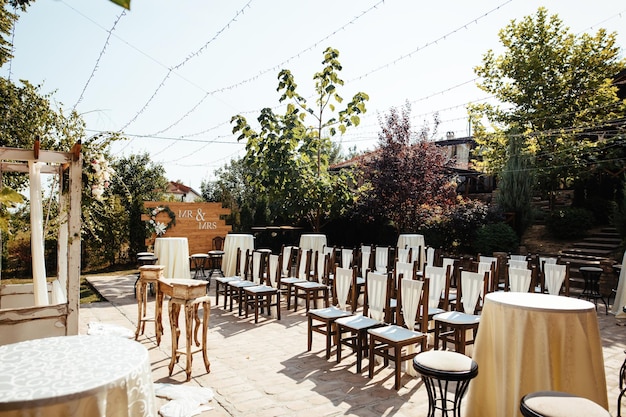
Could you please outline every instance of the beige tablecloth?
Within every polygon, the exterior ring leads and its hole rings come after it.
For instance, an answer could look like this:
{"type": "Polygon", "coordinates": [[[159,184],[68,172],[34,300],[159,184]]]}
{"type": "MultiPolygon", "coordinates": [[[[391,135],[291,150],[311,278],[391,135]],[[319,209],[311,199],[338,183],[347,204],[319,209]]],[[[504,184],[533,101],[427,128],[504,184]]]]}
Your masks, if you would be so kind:
{"type": "Polygon", "coordinates": [[[246,250],[254,250],[254,237],[250,234],[234,234],[227,234],[224,243],[224,254],[222,262],[222,268],[226,277],[234,276],[236,271],[236,266],[237,248],[241,248],[242,252],[242,256],[245,255],[246,250]]]}
{"type": "Polygon", "coordinates": [[[623,258],[617,289],[612,308],[611,313],[616,315],[617,318],[626,318],[626,313],[623,312],[623,308],[626,304],[626,253],[625,251],[623,258]]]}
{"type": "Polygon", "coordinates": [[[8,345],[0,346],[0,417],[33,416],[37,415],[49,417],[82,416],[99,417],[126,416],[157,416],[156,405],[148,351],[142,344],[121,337],[80,335],[82,336],[64,336],[31,340],[8,345]]]}
{"type": "Polygon", "coordinates": [[[520,416],[519,407],[521,398],[528,393],[544,390],[563,391],[590,399],[608,410],[608,404],[605,373],[600,334],[594,305],[586,301],[566,297],[543,294],[501,292],[487,294],[472,358],[478,363],[478,376],[470,382],[465,415],[469,417],[487,417],[520,416]]]}
{"type": "Polygon", "coordinates": [[[165,266],[164,271],[164,278],[190,278],[189,246],[187,238],[175,237],[155,238],[154,252],[158,259],[158,264],[165,266]]]}
{"type": "Polygon", "coordinates": [[[313,252],[318,251],[322,254],[323,249],[327,244],[327,237],[322,234],[303,234],[300,238],[299,247],[304,250],[312,249],[313,252]]]}

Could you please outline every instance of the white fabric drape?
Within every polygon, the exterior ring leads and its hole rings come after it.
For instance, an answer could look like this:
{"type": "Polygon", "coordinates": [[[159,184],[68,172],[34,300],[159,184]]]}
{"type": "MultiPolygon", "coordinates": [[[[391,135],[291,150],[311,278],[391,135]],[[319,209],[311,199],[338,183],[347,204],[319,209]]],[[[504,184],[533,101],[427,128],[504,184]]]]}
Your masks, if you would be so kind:
{"type": "MultiPolygon", "coordinates": [[[[478,265],[477,272],[483,276],[487,273],[487,278],[489,283],[491,283],[492,276],[491,271],[492,273],[492,266],[495,264],[491,261],[480,261],[478,265]]],[[[484,285],[480,293],[481,297],[484,297],[484,285]]],[[[490,284],[489,287],[491,287],[490,284]]]]}
{"type": "Polygon", "coordinates": [[[429,293],[428,308],[437,308],[439,304],[441,297],[445,287],[446,273],[446,268],[442,267],[427,266],[425,270],[424,276],[429,279],[429,293]]]}
{"type": "Polygon", "coordinates": [[[406,248],[398,248],[397,253],[397,258],[399,262],[407,263],[411,262],[410,261],[409,257],[410,249],[406,248]]]}
{"type": "Polygon", "coordinates": [[[261,264],[262,254],[263,253],[254,251],[252,255],[252,280],[255,284],[259,285],[261,280],[262,273],[261,268],[261,264]]]}
{"type": "Polygon", "coordinates": [[[414,273],[413,269],[414,265],[413,263],[396,262],[395,268],[396,288],[399,283],[398,282],[401,274],[404,279],[413,279],[414,273]]]}
{"type": "Polygon", "coordinates": [[[350,267],[352,263],[353,254],[353,250],[351,249],[341,249],[341,264],[342,268],[350,268],[350,267]]]}
{"type": "Polygon", "coordinates": [[[615,296],[611,313],[616,315],[616,318],[626,318],[626,313],[623,312],[623,307],[626,300],[626,251],[623,257],[622,265],[618,282],[617,291],[615,296]]]}
{"type": "Polygon", "coordinates": [[[297,273],[297,277],[303,279],[308,279],[307,274],[307,270],[306,272],[308,258],[309,250],[301,250],[300,252],[299,267],[297,273]]]}
{"type": "Polygon", "coordinates": [[[513,268],[509,268],[509,290],[512,292],[528,292],[530,287],[532,270],[527,269],[513,268]]]}
{"type": "Polygon", "coordinates": [[[367,270],[369,269],[371,252],[363,251],[363,249],[362,248],[361,257],[361,269],[363,277],[365,277],[367,270]]]}
{"type": "MultiPolygon", "coordinates": [[[[423,281],[416,280],[402,279],[400,284],[402,287],[401,291],[403,316],[406,326],[410,331],[415,329],[416,318],[423,285],[423,281]]],[[[412,361],[406,361],[406,373],[412,376],[416,376],[417,374],[412,365],[412,361]]],[[[409,354],[415,352],[415,345],[409,345],[407,349],[409,354]]]]}
{"type": "Polygon", "coordinates": [[[380,322],[384,321],[385,311],[384,313],[385,302],[387,295],[387,275],[378,273],[370,272],[367,277],[368,298],[369,306],[368,314],[371,318],[380,322]]]}
{"type": "Polygon", "coordinates": [[[523,269],[527,269],[528,267],[528,262],[525,260],[520,260],[510,259],[508,262],[509,268],[523,269]]]}
{"type": "Polygon", "coordinates": [[[44,254],[43,219],[41,188],[41,168],[44,163],[29,161],[30,198],[31,214],[30,212],[31,228],[31,242],[32,266],[34,289],[34,298],[35,306],[49,305],[46,277],[44,254]]]}
{"type": "MultiPolygon", "coordinates": [[[[279,272],[279,256],[277,255],[270,254],[268,261],[269,268],[268,275],[269,285],[273,287],[273,288],[277,288],[277,275],[279,272]]],[[[270,313],[272,318],[277,318],[277,307],[273,305],[270,309],[270,313]]],[[[280,300],[280,295],[277,295],[278,300],[280,300]]]]}
{"type": "Polygon", "coordinates": [[[347,309],[347,299],[349,292],[353,274],[353,270],[348,268],[337,268],[334,279],[335,283],[338,301],[338,305],[340,309],[345,310],[347,309]]]}
{"type": "Polygon", "coordinates": [[[462,296],[462,302],[465,314],[473,315],[475,312],[476,305],[484,285],[484,274],[477,273],[466,271],[462,271],[461,274],[462,296]]]}
{"type": "Polygon", "coordinates": [[[388,247],[376,247],[375,256],[375,271],[383,273],[387,272],[388,262],[388,247]]]}
{"type": "Polygon", "coordinates": [[[425,266],[434,266],[435,249],[431,247],[429,247],[426,249],[426,253],[425,266]]]}
{"type": "Polygon", "coordinates": [[[545,284],[548,290],[548,293],[552,295],[559,295],[560,290],[564,280],[566,272],[566,265],[548,264],[547,262],[544,267],[545,284]]]}

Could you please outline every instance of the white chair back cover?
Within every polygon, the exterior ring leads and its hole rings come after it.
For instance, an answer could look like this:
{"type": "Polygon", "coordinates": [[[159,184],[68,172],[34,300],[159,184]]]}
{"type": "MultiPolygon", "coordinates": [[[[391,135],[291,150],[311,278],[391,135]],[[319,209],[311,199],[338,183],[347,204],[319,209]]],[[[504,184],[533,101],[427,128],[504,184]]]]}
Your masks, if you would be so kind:
{"type": "Polygon", "coordinates": [[[413,266],[415,265],[411,263],[396,262],[395,267],[395,274],[396,283],[395,281],[396,288],[398,287],[401,274],[404,279],[412,280],[414,275],[413,266]]]}
{"type": "Polygon", "coordinates": [[[370,271],[367,276],[368,305],[368,313],[369,317],[382,323],[385,317],[385,306],[387,295],[387,274],[372,272],[370,271]]]}
{"type": "Polygon", "coordinates": [[[448,265],[449,267],[450,265],[450,274],[452,275],[454,272],[454,267],[455,259],[453,258],[449,258],[445,257],[443,258],[442,259],[442,267],[444,268],[444,272],[448,265]]]}
{"type": "Polygon", "coordinates": [[[411,257],[409,261],[412,262],[418,261],[418,267],[422,265],[424,260],[420,259],[422,248],[421,246],[411,246],[409,248],[411,252],[411,257]]]}
{"type": "Polygon", "coordinates": [[[350,268],[345,268],[337,267],[334,279],[338,302],[338,307],[343,310],[346,310],[348,304],[347,300],[352,280],[353,270],[350,268]]]}
{"type": "Polygon", "coordinates": [[[539,257],[539,267],[542,273],[543,271],[544,273],[544,265],[552,264],[556,264],[557,262],[557,258],[551,257],[539,257]]]}
{"type": "Polygon", "coordinates": [[[437,308],[440,302],[443,293],[445,288],[447,267],[443,267],[427,266],[424,272],[424,277],[429,279],[429,292],[428,309],[437,308]]]}
{"type": "Polygon", "coordinates": [[[528,262],[525,260],[518,260],[510,259],[508,262],[509,268],[522,269],[528,269],[528,262]]]}
{"type": "Polygon", "coordinates": [[[525,268],[524,269],[518,268],[509,268],[509,290],[512,292],[528,292],[530,287],[532,270],[525,268]]]}
{"type": "Polygon", "coordinates": [[[262,253],[260,252],[254,251],[252,254],[252,281],[259,286],[262,275],[261,266],[262,253]]]}
{"type": "MultiPolygon", "coordinates": [[[[494,264],[493,262],[489,261],[480,261],[478,265],[478,273],[482,275],[483,277],[486,271],[488,274],[488,278],[489,288],[491,288],[491,282],[492,278],[493,278],[491,273],[492,269],[491,269],[494,264]]],[[[484,296],[483,291],[484,293],[484,288],[482,289],[480,293],[481,296],[484,296]]]]}
{"type": "Polygon", "coordinates": [[[383,273],[388,272],[387,267],[388,269],[388,251],[389,253],[388,247],[376,247],[375,258],[375,268],[376,272],[383,273]]]}
{"type": "Polygon", "coordinates": [[[412,261],[409,258],[410,249],[408,248],[398,248],[397,251],[397,258],[398,262],[408,263],[412,261]]]}
{"type": "Polygon", "coordinates": [[[299,259],[298,266],[297,277],[303,279],[308,279],[307,272],[307,264],[309,253],[309,252],[310,251],[301,249],[299,253],[299,259]]]}
{"type": "Polygon", "coordinates": [[[269,282],[269,285],[275,288],[277,287],[277,276],[279,272],[279,255],[270,254],[268,262],[269,266],[269,274],[267,278],[269,282]]]}
{"type": "Polygon", "coordinates": [[[527,256],[525,255],[516,255],[512,254],[511,256],[510,254],[510,260],[521,261],[527,261],[527,256]]]}
{"type": "Polygon", "coordinates": [[[240,254],[239,265],[239,278],[242,279],[246,279],[246,273],[249,272],[246,267],[247,264],[249,260],[248,258],[248,254],[247,250],[242,249],[240,254]]]}
{"type": "Polygon", "coordinates": [[[317,263],[316,268],[317,274],[316,279],[317,277],[318,282],[323,282],[324,278],[327,274],[329,265],[328,266],[329,259],[329,255],[324,254],[323,251],[321,252],[316,251],[316,257],[317,263]]]}
{"type": "Polygon", "coordinates": [[[545,263],[544,268],[545,284],[547,288],[549,294],[554,295],[559,295],[561,287],[564,281],[566,273],[566,265],[560,265],[549,263],[545,263]]]}
{"type": "Polygon", "coordinates": [[[361,273],[363,277],[365,277],[369,268],[371,252],[363,252],[361,256],[361,273]]]}
{"type": "Polygon", "coordinates": [[[285,246],[284,248],[283,246],[282,257],[281,274],[285,277],[289,276],[292,273],[289,269],[289,265],[292,254],[292,250],[293,246],[285,246]]]}
{"type": "Polygon", "coordinates": [[[401,292],[402,300],[402,313],[407,329],[414,330],[416,322],[416,318],[423,285],[424,282],[420,280],[411,280],[403,279],[401,282],[402,288],[401,292]]]}
{"type": "Polygon", "coordinates": [[[434,248],[430,247],[429,246],[426,250],[426,255],[425,266],[434,266],[435,250],[434,248]]]}
{"type": "MultiPolygon", "coordinates": [[[[416,319],[418,308],[424,282],[425,281],[417,280],[401,279],[402,291],[401,290],[402,301],[402,312],[405,324],[408,329],[413,330],[415,329],[416,319]]],[[[405,369],[408,374],[415,377],[417,373],[412,366],[412,361],[407,361],[405,369]]],[[[407,347],[408,353],[413,353],[415,350],[415,345],[410,345],[407,347]]]]}
{"type": "Polygon", "coordinates": [[[474,314],[477,303],[484,286],[484,272],[483,274],[466,271],[461,271],[462,299],[463,309],[466,314],[474,314]]]}
{"type": "Polygon", "coordinates": [[[350,268],[352,265],[353,254],[353,250],[351,249],[341,249],[341,267],[344,268],[350,268]]]}

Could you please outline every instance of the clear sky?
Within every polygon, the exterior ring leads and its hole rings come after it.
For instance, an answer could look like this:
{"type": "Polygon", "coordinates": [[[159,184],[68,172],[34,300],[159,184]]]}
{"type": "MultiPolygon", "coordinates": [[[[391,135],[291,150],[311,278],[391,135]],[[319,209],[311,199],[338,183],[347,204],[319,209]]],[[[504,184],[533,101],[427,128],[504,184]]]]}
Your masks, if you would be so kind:
{"type": "Polygon", "coordinates": [[[115,157],[148,151],[155,162],[162,163],[170,180],[179,180],[200,192],[201,181],[214,179],[213,171],[244,153],[245,144],[237,141],[230,124],[231,116],[242,113],[253,123],[262,108],[278,106],[277,75],[283,67],[292,70],[302,96],[311,97],[313,74],[321,69],[322,51],[330,46],[339,50],[345,84],[338,92],[347,100],[361,90],[371,97],[360,127],[335,138],[345,150],[354,146],[361,150],[375,148],[379,127],[378,116],[407,102],[411,104],[414,129],[418,129],[438,111],[441,122],[436,138],[443,138],[449,131],[459,138],[469,135],[465,105],[489,97],[477,88],[474,68],[488,49],[499,50],[498,31],[511,21],[534,13],[542,5],[560,17],[573,33],[596,32],[601,27],[617,32],[623,56],[626,39],[626,2],[622,0],[556,0],[552,1],[512,0],[419,1],[415,0],[220,0],[131,0],[132,11],[125,11],[107,0],[37,0],[22,14],[14,31],[14,60],[0,68],[0,76],[41,84],[43,92],[55,92],[54,99],[66,110],[74,108],[83,116],[90,134],[102,131],[123,131],[131,140],[114,144],[111,149],[115,157]]]}

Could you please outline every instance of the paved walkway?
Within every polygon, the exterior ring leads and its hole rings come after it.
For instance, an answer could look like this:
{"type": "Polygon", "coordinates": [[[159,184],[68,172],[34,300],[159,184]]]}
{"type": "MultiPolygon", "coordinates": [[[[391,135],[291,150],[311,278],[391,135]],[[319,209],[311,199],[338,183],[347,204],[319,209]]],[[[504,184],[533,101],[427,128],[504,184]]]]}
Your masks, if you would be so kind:
{"type": "MultiPolygon", "coordinates": [[[[393,369],[378,367],[374,379],[367,378],[367,360],[362,374],[356,374],[355,356],[346,354],[338,365],[333,358],[326,360],[324,356],[324,336],[315,333],[312,352],[306,352],[306,317],[303,307],[297,312],[282,310],[282,319],[278,321],[263,316],[255,326],[253,315],[248,319],[238,317],[235,310],[232,314],[213,302],[209,327],[208,350],[212,371],[207,374],[200,354],[194,354],[192,381],[185,382],[185,359],[181,358],[172,376],[167,376],[170,353],[169,323],[164,315],[165,334],[160,345],[156,345],[153,323],[146,323],[145,334],[138,339],[150,352],[154,381],[208,387],[214,390],[213,410],[202,413],[201,417],[248,416],[268,417],[273,416],[384,416],[409,417],[426,416],[428,407],[426,391],[420,379],[404,375],[402,379],[403,387],[398,391],[393,390],[394,376],[393,369]]],[[[135,275],[93,275],[86,278],[108,301],[80,306],[80,333],[86,333],[88,322],[100,322],[118,325],[135,331],[137,316],[137,307],[133,289],[135,275]]],[[[614,316],[604,314],[604,306],[598,306],[598,319],[602,337],[610,411],[612,415],[617,415],[618,373],[625,356],[626,340],[626,327],[616,326],[614,316]]],[[[154,298],[150,297],[147,311],[154,312],[154,298]]],[[[211,297],[214,302],[214,289],[211,285],[211,297]]]]}

